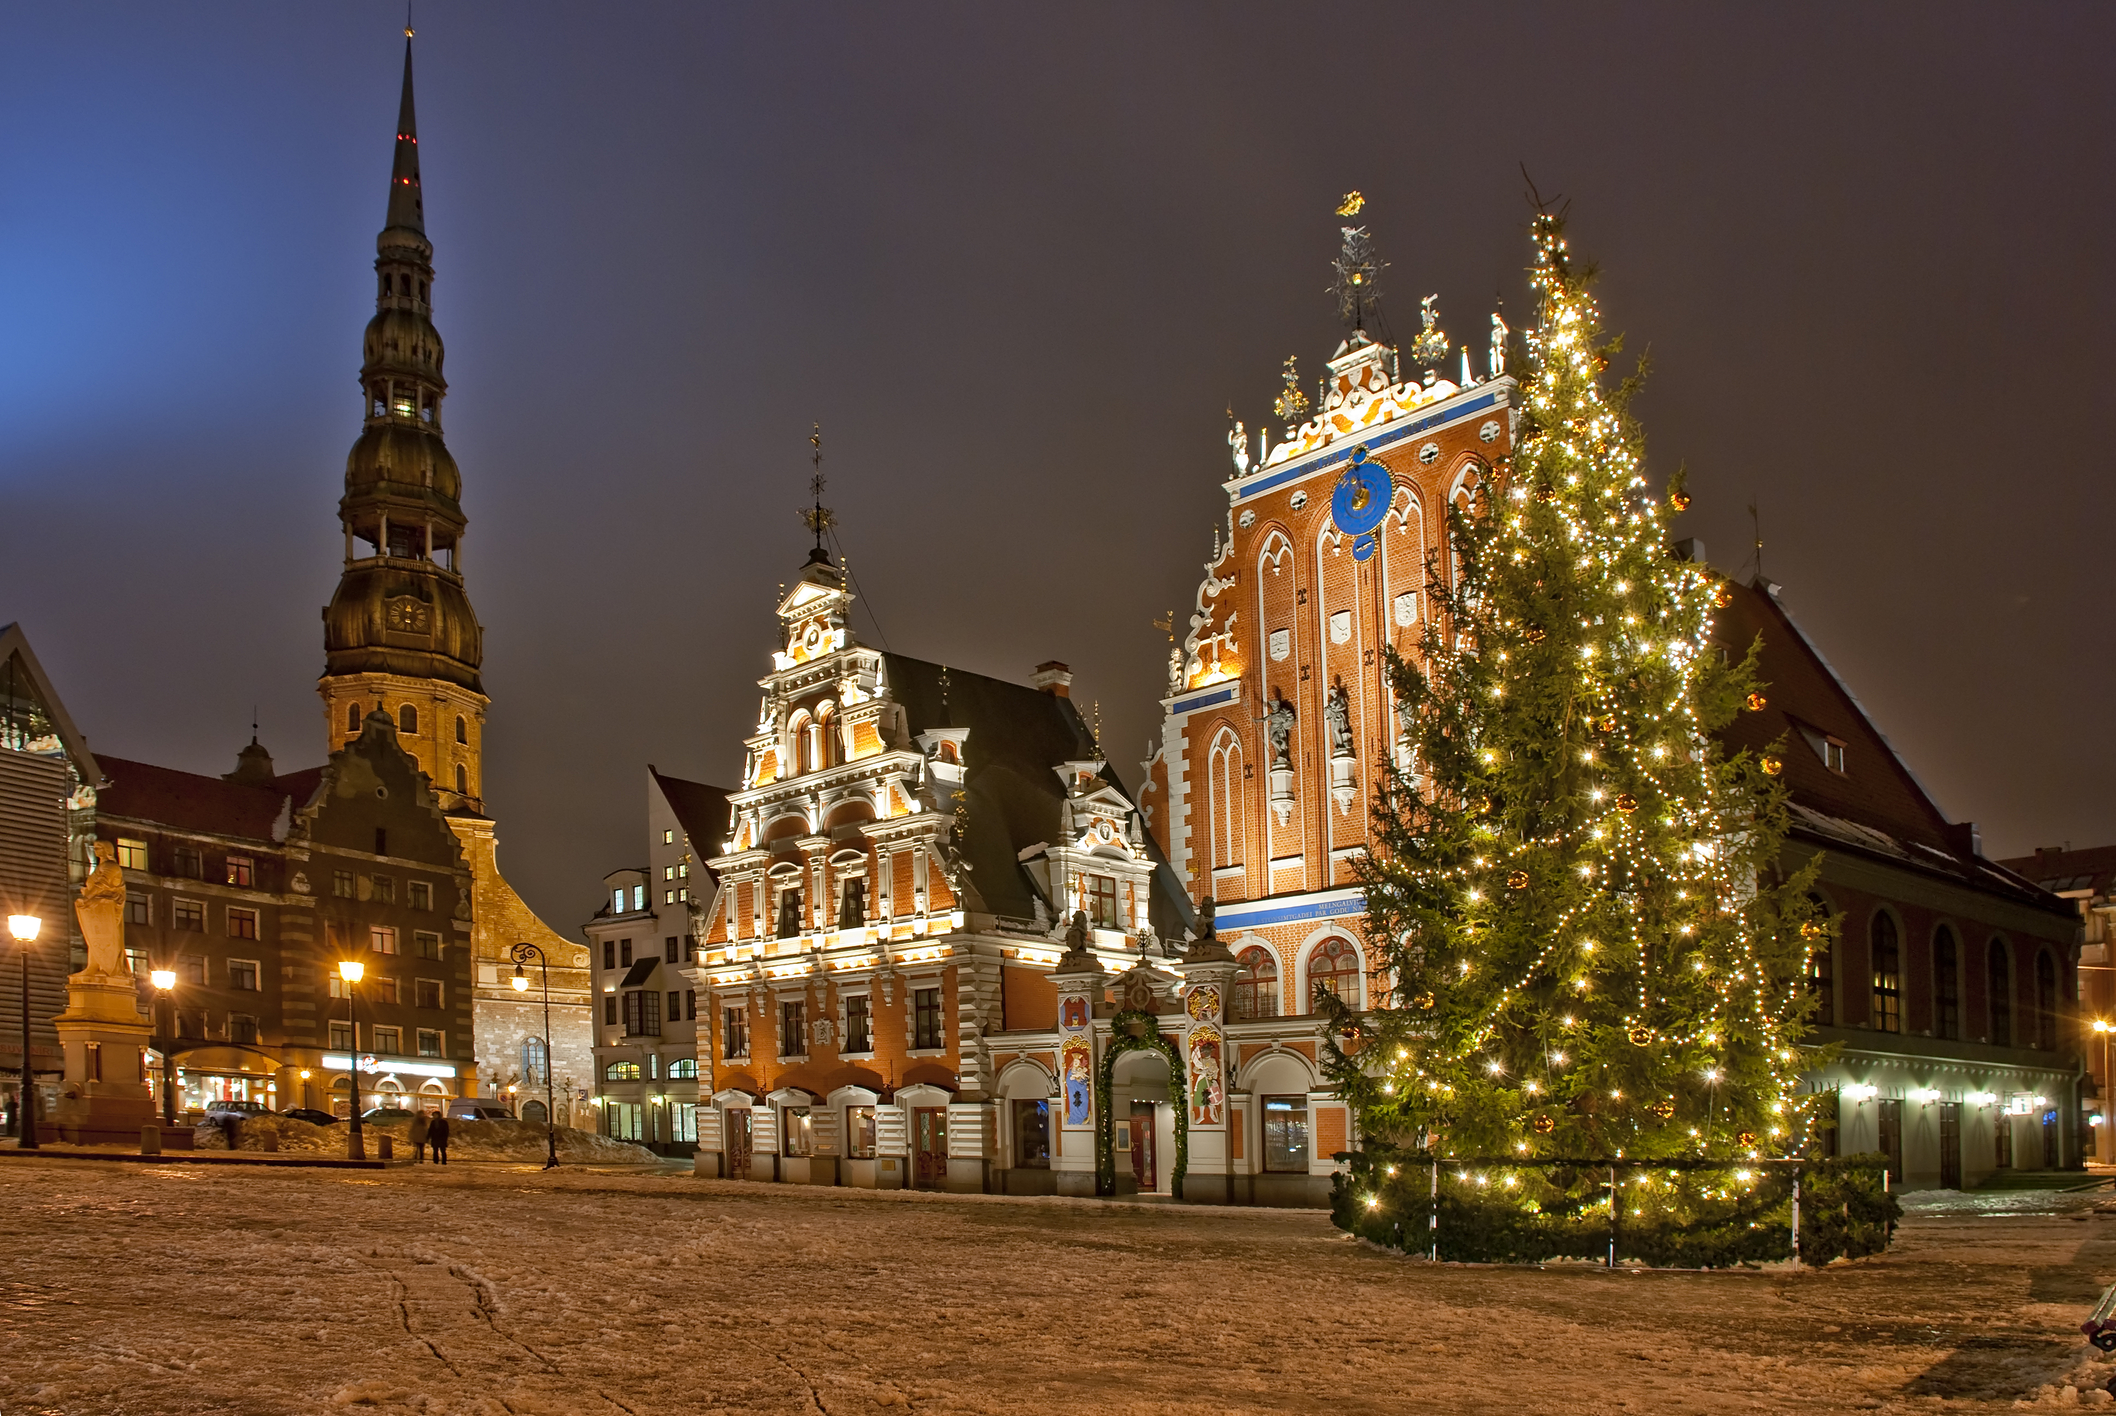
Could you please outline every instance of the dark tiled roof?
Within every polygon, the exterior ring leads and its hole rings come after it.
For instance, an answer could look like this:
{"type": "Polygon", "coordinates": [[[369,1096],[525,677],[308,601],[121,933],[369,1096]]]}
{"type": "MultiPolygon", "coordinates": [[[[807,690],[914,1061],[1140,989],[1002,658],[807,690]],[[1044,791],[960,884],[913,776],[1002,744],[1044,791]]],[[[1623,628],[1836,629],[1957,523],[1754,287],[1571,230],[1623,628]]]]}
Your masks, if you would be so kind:
{"type": "Polygon", "coordinates": [[[1992,862],[1976,852],[1968,824],[1951,824],[1838,675],[1799,629],[1771,589],[1727,581],[1733,602],[1720,613],[1715,638],[1736,659],[1760,636],[1759,677],[1766,702],[1762,710],[1741,712],[1720,736],[1730,750],[1773,748],[1783,761],[1783,778],[1789,790],[1793,833],[1827,849],[1847,849],[1950,877],[1977,888],[2063,914],[2073,911],[2004,863],[1992,862]],[[1843,747],[1842,771],[1831,768],[1823,753],[1832,738],[1843,747]]]}
{"type": "MultiPolygon", "coordinates": [[[[884,655],[889,692],[906,711],[910,736],[941,726],[966,728],[965,787],[969,807],[965,848],[972,886],[990,912],[1015,919],[1032,919],[1041,893],[1020,860],[1023,850],[1056,840],[1064,788],[1054,768],[1067,761],[1099,757],[1088,729],[1071,698],[951,667],[944,709],[940,686],[941,665],[893,653],[884,655]]],[[[1163,938],[1181,934],[1191,920],[1189,905],[1150,832],[1143,834],[1155,865],[1149,916],[1163,938]]],[[[1137,804],[1114,770],[1105,764],[1100,777],[1137,804]]]]}
{"type": "Polygon", "coordinates": [[[729,790],[662,774],[649,763],[649,769],[658,788],[669,803],[699,859],[706,862],[718,855],[729,832],[729,790]]]}
{"type": "Polygon", "coordinates": [[[2116,845],[2075,850],[2043,849],[2030,856],[2007,859],[1999,863],[2045,890],[2060,892],[2090,891],[2096,897],[2108,895],[2116,884],[2116,845]]]}
{"type": "Polygon", "coordinates": [[[213,777],[100,754],[97,760],[108,783],[98,790],[98,814],[148,822],[179,830],[265,843],[282,839],[291,811],[306,804],[319,786],[324,768],[318,767],[276,777],[271,788],[242,786],[213,777]]]}

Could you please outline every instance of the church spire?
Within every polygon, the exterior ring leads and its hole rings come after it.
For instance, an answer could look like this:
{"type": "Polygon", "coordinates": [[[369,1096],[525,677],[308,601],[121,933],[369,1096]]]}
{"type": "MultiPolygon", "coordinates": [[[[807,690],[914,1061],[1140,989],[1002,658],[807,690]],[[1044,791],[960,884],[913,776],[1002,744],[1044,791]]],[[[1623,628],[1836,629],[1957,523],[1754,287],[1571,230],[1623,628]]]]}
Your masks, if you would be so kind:
{"type": "Polygon", "coordinates": [[[424,235],[423,212],[418,159],[418,143],[414,103],[412,37],[413,31],[407,27],[400,109],[396,131],[394,158],[385,228],[404,228],[424,235]]]}
{"type": "Polygon", "coordinates": [[[365,330],[361,373],[363,428],[348,457],[340,514],[345,561],[336,592],[325,612],[326,666],[321,684],[333,747],[358,734],[368,712],[381,705],[397,717],[401,743],[416,755],[449,809],[476,809],[481,795],[479,749],[485,703],[481,682],[482,632],[467,596],[462,559],[465,528],[459,471],[443,439],[444,345],[432,320],[433,248],[425,232],[414,108],[409,26],[386,222],[377,238],[375,314],[365,330]]]}

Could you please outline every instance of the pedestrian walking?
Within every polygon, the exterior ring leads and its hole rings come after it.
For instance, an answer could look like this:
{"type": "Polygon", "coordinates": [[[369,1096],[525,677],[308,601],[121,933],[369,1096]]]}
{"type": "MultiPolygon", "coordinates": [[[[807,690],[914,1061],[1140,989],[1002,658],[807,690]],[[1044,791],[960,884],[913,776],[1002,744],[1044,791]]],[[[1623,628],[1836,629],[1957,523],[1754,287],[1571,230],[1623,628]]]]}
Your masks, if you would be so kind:
{"type": "Polygon", "coordinates": [[[429,1139],[430,1112],[415,1113],[410,1123],[409,1138],[415,1152],[415,1163],[424,1163],[429,1139]]]}
{"type": "Polygon", "coordinates": [[[427,1137],[433,1151],[435,1164],[446,1164],[450,1124],[445,1116],[439,1112],[433,1112],[428,1126],[427,1137]]]}

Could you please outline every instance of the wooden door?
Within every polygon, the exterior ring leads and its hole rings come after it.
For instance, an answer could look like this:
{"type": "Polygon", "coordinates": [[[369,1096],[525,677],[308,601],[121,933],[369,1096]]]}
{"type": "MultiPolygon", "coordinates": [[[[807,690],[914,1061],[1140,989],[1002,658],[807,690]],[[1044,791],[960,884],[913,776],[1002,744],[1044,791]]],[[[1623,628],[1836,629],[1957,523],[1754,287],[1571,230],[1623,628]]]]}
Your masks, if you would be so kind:
{"type": "Polygon", "coordinates": [[[1141,1192],[1150,1193],[1156,1189],[1157,1174],[1155,1150],[1155,1103],[1134,1101],[1128,1122],[1130,1130],[1132,1168],[1138,1188],[1141,1192]]]}
{"type": "Polygon", "coordinates": [[[945,1181],[947,1168],[947,1113],[945,1108],[915,1108],[913,1112],[914,1128],[914,1187],[922,1189],[940,1189],[945,1181]]]}
{"type": "Polygon", "coordinates": [[[1946,1102],[1939,1105],[1940,1188],[1958,1190],[1962,1188],[1961,1148],[1960,1132],[1961,1102],[1946,1102]]]}
{"type": "Polygon", "coordinates": [[[730,1109],[725,1112],[725,1139],[729,1178],[746,1180],[750,1176],[752,1153],[752,1119],[749,1109],[730,1109]]]}

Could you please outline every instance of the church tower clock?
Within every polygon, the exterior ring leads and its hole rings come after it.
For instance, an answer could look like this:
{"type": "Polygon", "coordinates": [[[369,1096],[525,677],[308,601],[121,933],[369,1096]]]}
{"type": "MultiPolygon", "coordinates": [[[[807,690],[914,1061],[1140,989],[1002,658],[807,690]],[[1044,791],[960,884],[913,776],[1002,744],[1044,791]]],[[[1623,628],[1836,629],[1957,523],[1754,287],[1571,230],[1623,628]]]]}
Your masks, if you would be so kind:
{"type": "Polygon", "coordinates": [[[359,735],[363,716],[379,707],[392,714],[403,746],[413,754],[449,810],[482,808],[481,741],[487,699],[481,685],[482,631],[465,592],[460,475],[443,439],[444,347],[432,321],[433,249],[424,231],[410,46],[408,41],[385,226],[377,239],[377,309],[365,332],[361,375],[363,428],[349,455],[339,513],[344,532],[345,568],[325,614],[326,667],[320,686],[327,714],[327,740],[334,749],[359,735]]]}

